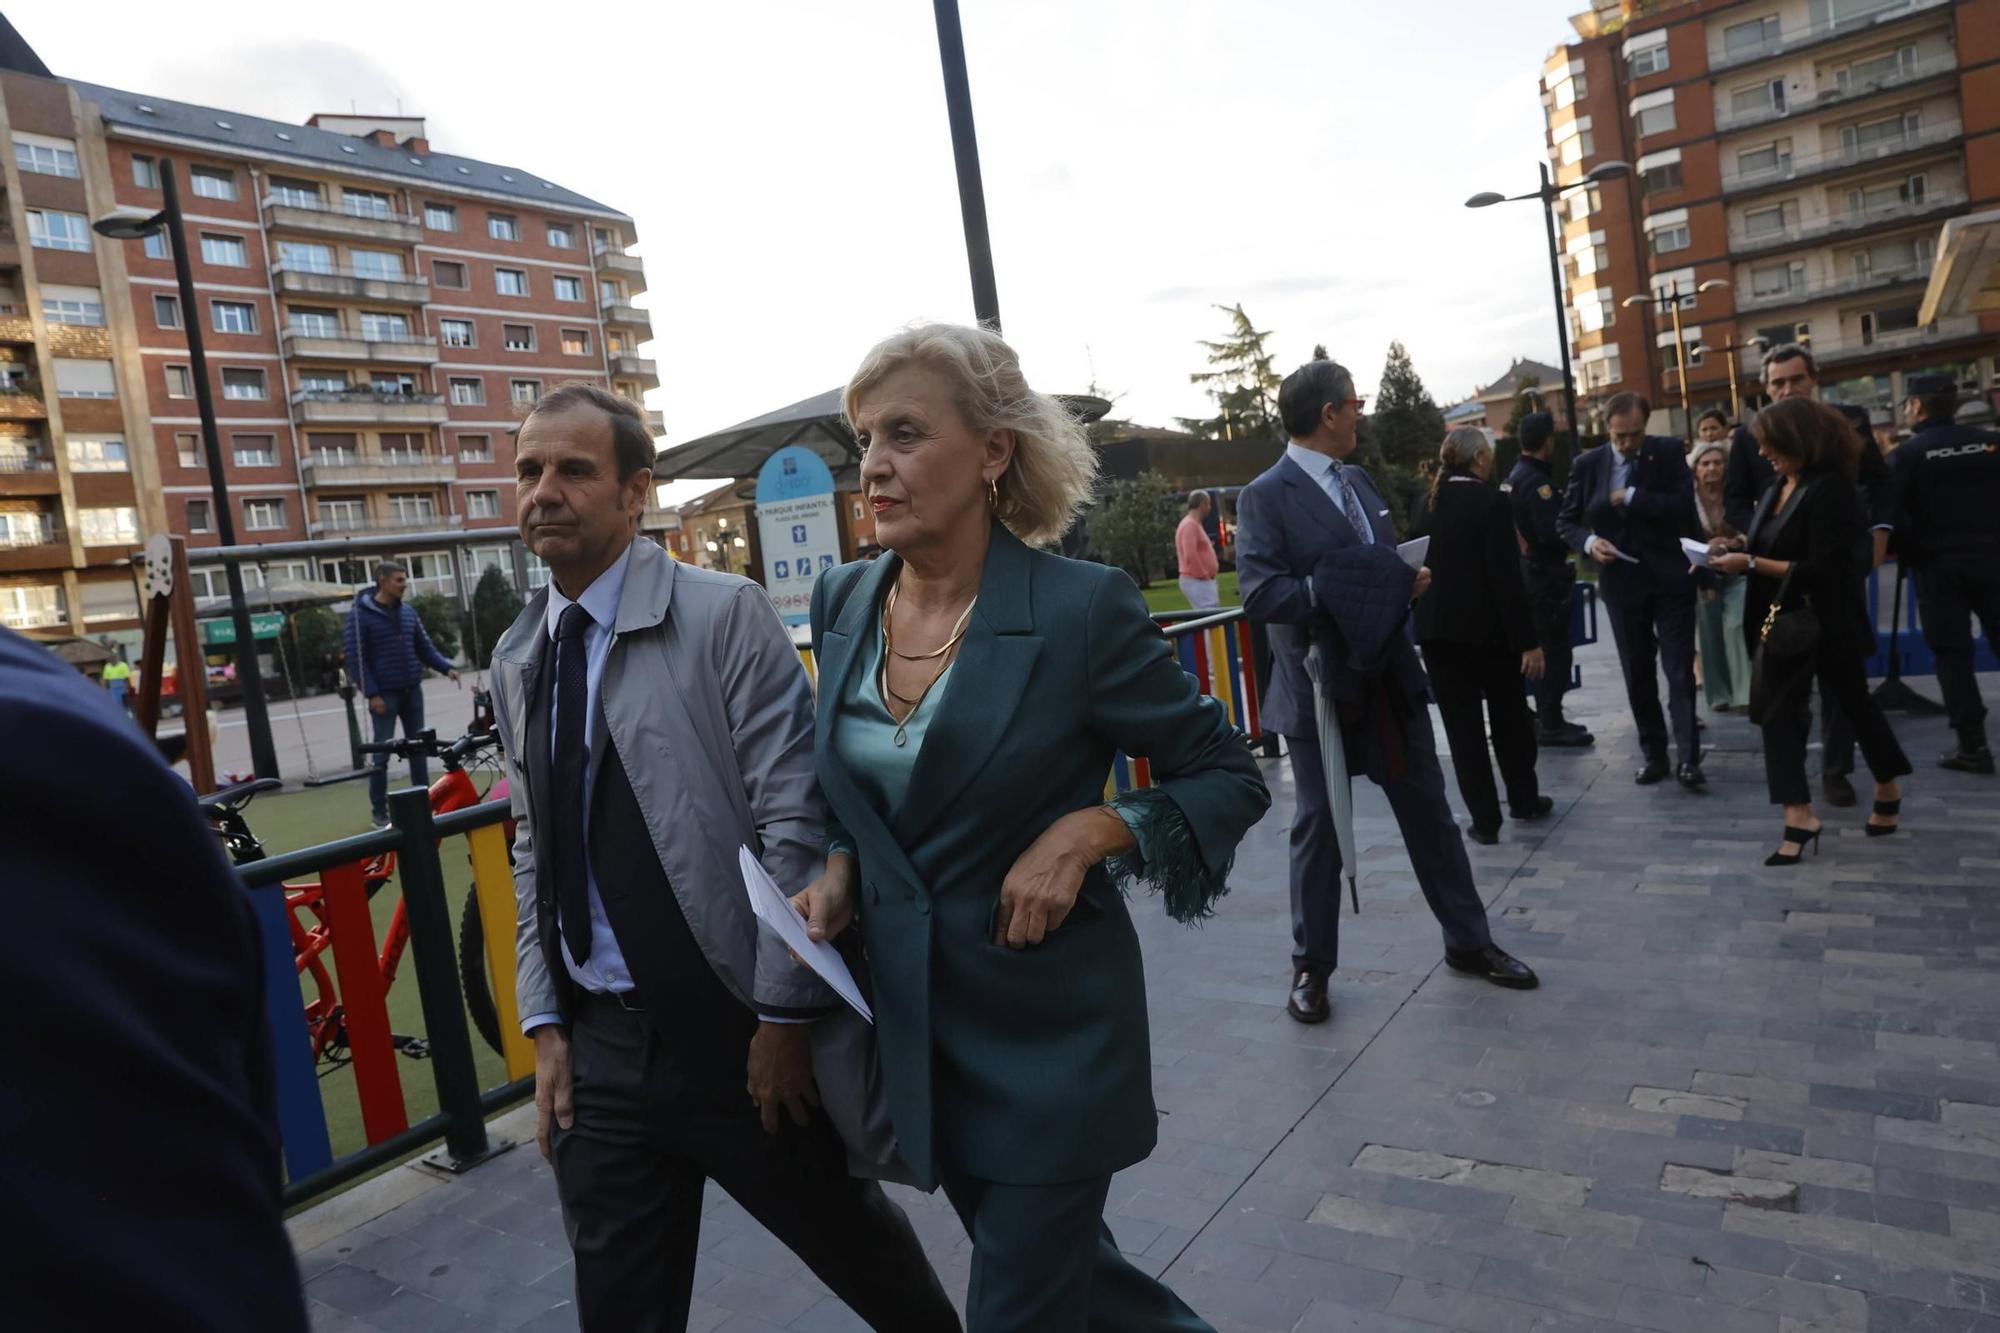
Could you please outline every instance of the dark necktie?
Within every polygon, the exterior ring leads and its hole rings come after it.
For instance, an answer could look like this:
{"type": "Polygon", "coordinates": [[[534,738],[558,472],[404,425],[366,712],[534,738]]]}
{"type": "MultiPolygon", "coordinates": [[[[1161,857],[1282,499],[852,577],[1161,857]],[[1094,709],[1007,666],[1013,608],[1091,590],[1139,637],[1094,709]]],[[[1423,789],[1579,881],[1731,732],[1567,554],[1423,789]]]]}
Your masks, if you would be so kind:
{"type": "Polygon", "coordinates": [[[583,791],[586,764],[587,656],[584,633],[593,620],[580,604],[572,604],[563,611],[557,627],[557,664],[554,721],[556,735],[552,779],[554,837],[552,859],[561,932],[572,960],[580,965],[591,956],[591,931],[584,829],[583,791]]]}
{"type": "Polygon", "coordinates": [[[1355,530],[1357,538],[1365,544],[1372,540],[1372,532],[1356,492],[1344,476],[1344,464],[1334,460],[1331,468],[1333,481],[1340,492],[1345,515],[1355,530]]]}

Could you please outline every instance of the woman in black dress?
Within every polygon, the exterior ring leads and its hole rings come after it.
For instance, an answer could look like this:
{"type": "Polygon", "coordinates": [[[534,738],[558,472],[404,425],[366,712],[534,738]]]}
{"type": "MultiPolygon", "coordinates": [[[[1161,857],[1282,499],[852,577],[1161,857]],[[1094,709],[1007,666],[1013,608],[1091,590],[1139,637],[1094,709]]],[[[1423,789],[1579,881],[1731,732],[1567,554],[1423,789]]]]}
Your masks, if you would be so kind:
{"type": "Polygon", "coordinates": [[[1864,831],[1871,837],[1896,832],[1901,794],[1898,779],[1912,770],[1880,708],[1868,692],[1863,660],[1873,650],[1874,635],[1858,590],[1867,564],[1869,535],[1855,479],[1863,443],[1842,415],[1810,399],[1789,397],[1763,410],[1751,424],[1760,452],[1777,473],[1759,502],[1747,536],[1748,551],[1712,554],[1709,567],[1725,574],[1750,573],[1744,620],[1748,646],[1754,656],[1775,601],[1778,615],[1810,608],[1820,627],[1812,648],[1785,662],[1767,656],[1752,705],[1761,711],[1769,795],[1785,812],[1784,842],[1765,865],[1797,864],[1808,842],[1817,850],[1822,824],[1813,811],[1805,764],[1810,679],[1816,675],[1821,689],[1850,720],[1875,783],[1873,809],[1864,831]]]}
{"type": "Polygon", "coordinates": [[[1508,497],[1490,484],[1495,455],[1485,430],[1461,426],[1445,438],[1427,506],[1414,530],[1432,538],[1425,562],[1432,574],[1431,587],[1415,603],[1412,621],[1439,708],[1460,791],[1472,821],[1468,836],[1482,845],[1497,844],[1502,815],[1487,749],[1487,724],[1490,716],[1493,752],[1506,787],[1510,812],[1516,820],[1536,820],[1551,811],[1554,802],[1539,793],[1536,769],[1537,747],[1522,676],[1539,679],[1545,666],[1520,571],[1519,547],[1508,497]]]}

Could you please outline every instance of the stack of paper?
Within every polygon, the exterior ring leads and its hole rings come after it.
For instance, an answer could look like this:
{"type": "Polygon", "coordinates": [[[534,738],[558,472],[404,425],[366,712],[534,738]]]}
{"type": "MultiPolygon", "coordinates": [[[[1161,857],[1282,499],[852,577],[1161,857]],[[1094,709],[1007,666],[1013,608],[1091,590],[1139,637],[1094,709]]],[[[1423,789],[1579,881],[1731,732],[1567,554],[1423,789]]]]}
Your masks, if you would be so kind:
{"type": "Polygon", "coordinates": [[[1710,553],[1707,543],[1683,537],[1680,541],[1681,547],[1692,565],[1699,567],[1708,565],[1710,561],[1710,553]]]}
{"type": "Polygon", "coordinates": [[[865,1019],[872,1023],[872,1012],[842,957],[831,943],[811,939],[805,921],[747,847],[739,849],[740,868],[753,911],[758,918],[773,929],[792,952],[865,1019]]]}

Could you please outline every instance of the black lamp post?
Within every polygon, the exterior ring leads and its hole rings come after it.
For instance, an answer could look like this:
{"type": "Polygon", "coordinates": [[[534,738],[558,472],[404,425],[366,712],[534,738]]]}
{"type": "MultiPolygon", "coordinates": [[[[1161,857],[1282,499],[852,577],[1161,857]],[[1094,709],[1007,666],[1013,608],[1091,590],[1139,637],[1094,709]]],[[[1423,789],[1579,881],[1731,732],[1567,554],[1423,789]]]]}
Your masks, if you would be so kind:
{"type": "Polygon", "coordinates": [[[1594,167],[1580,179],[1567,186],[1558,186],[1553,181],[1546,163],[1538,164],[1540,184],[1536,191],[1514,196],[1491,192],[1475,194],[1464,202],[1467,208],[1484,208],[1498,203],[1531,200],[1539,201],[1544,209],[1553,296],[1557,321],[1567,427],[1573,444],[1579,437],[1574,379],[1569,348],[1570,338],[1563,287],[1558,229],[1556,224],[1554,206],[1558,199],[1579,189],[1628,175],[1632,168],[1623,161],[1609,161],[1594,167]]]}
{"type": "Polygon", "coordinates": [[[946,95],[976,319],[981,324],[998,331],[1000,326],[996,281],[986,215],[962,33],[956,0],[933,0],[946,95]]]}
{"type": "MultiPolygon", "coordinates": [[[[190,365],[210,479],[217,534],[222,546],[235,546],[236,540],[200,323],[200,314],[189,261],[173,161],[163,157],[156,159],[164,206],[157,214],[125,207],[95,221],[93,230],[110,239],[134,240],[165,231],[175,268],[190,365]]],[[[225,568],[235,639],[235,656],[255,776],[262,778],[280,777],[251,622],[239,562],[228,559],[225,568]]]]}

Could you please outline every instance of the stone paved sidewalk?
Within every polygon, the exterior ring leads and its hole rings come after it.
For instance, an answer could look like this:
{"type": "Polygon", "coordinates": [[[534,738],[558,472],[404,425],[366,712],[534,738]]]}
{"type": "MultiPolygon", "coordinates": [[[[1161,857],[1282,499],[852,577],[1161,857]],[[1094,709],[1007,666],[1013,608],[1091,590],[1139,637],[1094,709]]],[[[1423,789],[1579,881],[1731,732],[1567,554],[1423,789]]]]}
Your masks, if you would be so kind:
{"type": "MultiPolygon", "coordinates": [[[[1153,1157],[1117,1178],[1108,1208],[1120,1244],[1225,1332],[1645,1329],[1710,1333],[1876,1330],[2000,1333],[2000,784],[1931,767],[1947,736],[1941,721],[1893,718],[1918,770],[1906,793],[1903,835],[1865,839],[1860,811],[1829,811],[1822,854],[1786,871],[1761,867],[1783,821],[1765,799],[1757,734],[1739,717],[1710,718],[1707,795],[1631,784],[1635,744],[1618,708],[1608,644],[1580,655],[1587,684],[1571,710],[1599,732],[1595,750],[1546,752],[1541,774],[1559,809],[1546,826],[1508,826],[1498,847],[1470,849],[1501,942],[1541,970],[1541,991],[1508,993],[1450,974],[1380,794],[1360,788],[1363,914],[1345,925],[1334,1022],[1306,1029],[1285,1018],[1287,766],[1266,764],[1278,804],[1245,844],[1221,916],[1194,932],[1143,911],[1162,1140],[1153,1157]]],[[[448,1184],[405,1167],[294,1221],[316,1330],[575,1329],[570,1270],[550,1175],[530,1145],[448,1184]]],[[[699,1330],[847,1330],[862,1326],[725,1196],[709,1200],[692,1327],[699,1330]]],[[[943,1199],[898,1190],[950,1290],[965,1289],[968,1243],[943,1199]]]]}

